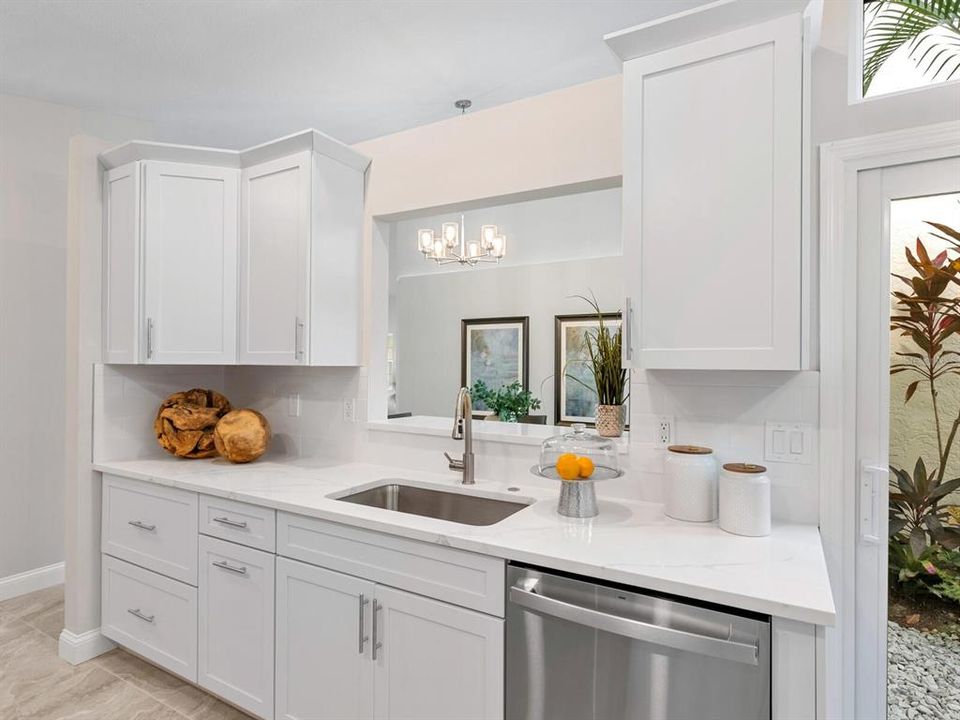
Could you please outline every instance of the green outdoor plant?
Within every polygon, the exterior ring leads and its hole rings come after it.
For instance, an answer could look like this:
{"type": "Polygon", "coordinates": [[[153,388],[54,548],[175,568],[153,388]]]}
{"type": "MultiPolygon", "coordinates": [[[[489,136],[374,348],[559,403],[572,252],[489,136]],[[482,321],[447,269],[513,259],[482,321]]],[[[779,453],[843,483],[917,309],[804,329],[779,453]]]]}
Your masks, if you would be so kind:
{"type": "Polygon", "coordinates": [[[863,93],[866,94],[876,74],[893,53],[905,45],[909,45],[909,55],[918,68],[932,81],[938,79],[949,80],[960,71],[960,0],[864,0],[864,38],[863,93]]]}
{"type": "Polygon", "coordinates": [[[592,309],[598,320],[598,328],[594,331],[586,331],[585,336],[585,348],[589,357],[589,366],[595,381],[594,389],[573,375],[567,374],[568,378],[574,380],[592,392],[596,392],[599,405],[623,405],[628,397],[628,373],[622,366],[622,326],[612,330],[604,321],[604,317],[595,296],[588,297],[577,295],[576,297],[585,301],[592,309]]]}
{"type": "Polygon", "coordinates": [[[489,388],[483,380],[477,380],[471,390],[472,399],[482,402],[504,422],[518,422],[519,418],[530,414],[530,411],[541,408],[541,401],[528,390],[524,389],[518,380],[503,386],[496,390],[489,388]]]}
{"type": "Polygon", "coordinates": [[[891,485],[889,509],[889,566],[892,578],[903,590],[927,591],[935,595],[960,601],[960,565],[956,551],[960,544],[960,529],[951,522],[952,512],[939,504],[951,493],[960,489],[960,478],[946,479],[945,475],[960,425],[960,410],[947,426],[943,421],[944,410],[940,405],[937,382],[960,375],[960,353],[946,346],[947,341],[960,332],[960,300],[954,292],[960,282],[960,231],[938,223],[928,222],[932,236],[947,243],[947,249],[932,258],[921,238],[916,239],[915,251],[905,248],[906,259],[915,272],[911,277],[892,274],[905,287],[892,291],[896,309],[891,318],[891,330],[910,340],[916,349],[897,352],[898,360],[891,364],[891,375],[906,373],[916,378],[905,387],[904,403],[909,403],[921,388],[929,393],[937,443],[936,463],[929,467],[922,457],[917,459],[913,471],[891,466],[891,485]]]}

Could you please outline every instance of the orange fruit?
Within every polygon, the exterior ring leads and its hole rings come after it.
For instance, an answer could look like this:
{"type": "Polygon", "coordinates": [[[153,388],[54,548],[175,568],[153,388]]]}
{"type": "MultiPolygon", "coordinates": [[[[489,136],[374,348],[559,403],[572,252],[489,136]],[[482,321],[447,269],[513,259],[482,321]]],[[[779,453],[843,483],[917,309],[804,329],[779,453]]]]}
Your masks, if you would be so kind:
{"type": "Polygon", "coordinates": [[[579,477],[585,479],[590,478],[595,469],[593,461],[588,457],[579,457],[578,460],[579,477]]]}
{"type": "Polygon", "coordinates": [[[579,459],[575,455],[569,454],[559,456],[556,462],[556,470],[559,476],[564,480],[574,480],[578,479],[580,471],[579,459]]]}

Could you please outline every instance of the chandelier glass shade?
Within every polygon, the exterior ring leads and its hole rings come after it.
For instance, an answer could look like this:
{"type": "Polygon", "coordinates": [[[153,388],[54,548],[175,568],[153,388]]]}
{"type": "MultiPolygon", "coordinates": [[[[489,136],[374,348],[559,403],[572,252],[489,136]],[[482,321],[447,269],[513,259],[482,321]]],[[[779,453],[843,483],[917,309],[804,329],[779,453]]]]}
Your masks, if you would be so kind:
{"type": "Polygon", "coordinates": [[[506,254],[506,237],[501,233],[496,225],[481,225],[479,240],[467,241],[463,214],[458,222],[443,222],[439,232],[429,229],[418,229],[418,248],[426,260],[434,260],[439,266],[454,263],[471,266],[483,263],[498,263],[506,254]]]}

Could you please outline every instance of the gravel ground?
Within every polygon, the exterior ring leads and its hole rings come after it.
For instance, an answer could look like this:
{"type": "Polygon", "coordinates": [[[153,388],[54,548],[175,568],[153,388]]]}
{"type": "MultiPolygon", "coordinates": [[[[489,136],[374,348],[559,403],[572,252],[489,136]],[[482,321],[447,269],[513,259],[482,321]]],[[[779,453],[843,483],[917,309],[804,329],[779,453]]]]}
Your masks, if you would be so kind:
{"type": "Polygon", "coordinates": [[[925,633],[888,622],[888,720],[908,720],[932,718],[960,720],[960,637],[935,633],[925,633]]]}

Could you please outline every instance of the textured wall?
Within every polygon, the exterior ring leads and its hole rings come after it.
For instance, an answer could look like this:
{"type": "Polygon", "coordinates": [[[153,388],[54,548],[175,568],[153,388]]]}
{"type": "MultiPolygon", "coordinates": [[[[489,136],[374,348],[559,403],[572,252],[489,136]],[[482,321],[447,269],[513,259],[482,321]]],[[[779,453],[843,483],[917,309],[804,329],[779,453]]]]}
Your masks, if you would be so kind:
{"type": "MultiPolygon", "coordinates": [[[[907,386],[919,377],[915,373],[904,372],[891,376],[890,419],[890,464],[912,470],[918,457],[923,457],[929,470],[937,464],[938,446],[929,387],[923,381],[909,403],[902,402],[907,386]]],[[[917,236],[921,238],[931,257],[946,248],[946,243],[931,237],[925,220],[932,220],[960,229],[960,193],[894,201],[891,206],[891,272],[909,277],[916,273],[906,260],[904,248],[908,246],[914,251],[917,236]]],[[[951,424],[960,411],[960,375],[948,375],[937,381],[938,398],[943,438],[947,437],[951,424]]],[[[901,338],[898,333],[891,333],[891,362],[900,361],[895,352],[918,352],[918,347],[909,339],[901,338]]],[[[960,440],[955,444],[948,463],[948,478],[960,476],[960,440]]],[[[955,335],[948,343],[948,348],[960,351],[960,342],[955,335]]],[[[892,279],[892,289],[903,289],[903,285],[898,279],[892,279]]],[[[954,502],[960,502],[960,495],[955,494],[950,498],[954,502]]]]}

